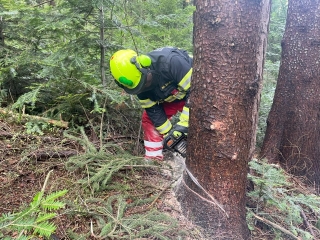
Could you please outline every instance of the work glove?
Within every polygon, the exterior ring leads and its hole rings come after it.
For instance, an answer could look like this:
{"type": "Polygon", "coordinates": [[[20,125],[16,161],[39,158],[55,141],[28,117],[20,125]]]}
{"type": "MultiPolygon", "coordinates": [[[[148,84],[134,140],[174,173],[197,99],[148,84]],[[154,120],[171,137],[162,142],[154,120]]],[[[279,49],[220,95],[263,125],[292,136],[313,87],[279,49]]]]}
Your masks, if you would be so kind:
{"type": "Polygon", "coordinates": [[[173,137],[173,138],[177,139],[183,135],[181,134],[187,135],[188,133],[188,128],[183,126],[181,126],[177,124],[168,132],[168,133],[164,135],[164,137],[165,141],[173,137]]]}

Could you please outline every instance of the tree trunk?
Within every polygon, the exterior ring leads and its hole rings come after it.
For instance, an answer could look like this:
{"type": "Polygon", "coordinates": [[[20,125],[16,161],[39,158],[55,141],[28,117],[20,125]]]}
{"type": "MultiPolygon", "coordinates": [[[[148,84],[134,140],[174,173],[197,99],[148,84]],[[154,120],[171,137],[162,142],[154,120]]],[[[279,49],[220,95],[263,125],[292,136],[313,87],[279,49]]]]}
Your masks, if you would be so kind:
{"type": "Polygon", "coordinates": [[[100,22],[101,20],[100,27],[100,65],[101,77],[101,81],[103,86],[106,87],[106,83],[105,68],[106,63],[105,62],[105,38],[104,29],[105,25],[104,18],[104,8],[103,4],[101,4],[101,8],[99,9],[100,13],[100,22]]]}
{"type": "Polygon", "coordinates": [[[245,199],[248,165],[248,161],[252,158],[255,147],[255,140],[258,111],[262,81],[262,76],[269,20],[270,4],[269,0],[254,1],[242,0],[235,1],[229,0],[201,1],[195,1],[196,9],[194,17],[194,61],[190,101],[190,123],[186,164],[187,168],[178,191],[178,197],[185,213],[196,223],[205,228],[213,239],[249,239],[249,232],[246,222],[245,199]]]}
{"type": "Polygon", "coordinates": [[[5,46],[4,37],[4,20],[2,16],[0,16],[0,46],[3,47],[5,46]]]}
{"type": "Polygon", "coordinates": [[[265,157],[271,162],[279,163],[286,168],[289,172],[299,176],[306,176],[317,188],[319,193],[320,179],[320,163],[319,159],[320,153],[320,61],[320,0],[290,0],[288,7],[288,12],[285,32],[282,42],[282,51],[281,62],[276,90],[272,107],[268,117],[266,133],[261,152],[261,157],[265,157]]]}

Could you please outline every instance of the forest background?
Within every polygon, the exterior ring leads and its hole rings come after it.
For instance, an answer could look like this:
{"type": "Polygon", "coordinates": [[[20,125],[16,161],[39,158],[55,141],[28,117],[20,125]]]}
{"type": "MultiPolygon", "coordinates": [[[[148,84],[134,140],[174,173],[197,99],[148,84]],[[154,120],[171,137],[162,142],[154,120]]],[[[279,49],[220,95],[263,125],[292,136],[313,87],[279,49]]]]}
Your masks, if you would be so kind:
{"type": "MultiPolygon", "coordinates": [[[[33,166],[33,172],[28,174],[35,182],[39,175],[44,182],[43,188],[33,189],[34,198],[21,199],[20,203],[2,210],[3,216],[0,220],[1,234],[22,239],[32,236],[53,236],[57,228],[64,239],[93,239],[97,237],[92,230],[94,220],[97,235],[101,238],[125,238],[152,236],[156,239],[179,239],[183,234],[190,236],[195,233],[195,228],[176,232],[173,224],[164,215],[149,211],[167,188],[153,189],[150,198],[127,198],[133,183],[129,181],[132,167],[138,171],[142,154],[140,121],[141,109],[136,98],[125,94],[115,83],[109,71],[109,59],[115,51],[125,48],[133,49],[141,54],[163,46],[175,46],[185,49],[192,55],[193,13],[195,9],[191,1],[180,0],[90,1],[79,0],[25,1],[1,0],[0,7],[0,98],[2,132],[12,128],[5,125],[15,123],[19,131],[9,136],[2,134],[1,176],[6,180],[2,187],[3,191],[24,175],[18,172],[23,168],[33,166]],[[48,170],[57,169],[69,174],[69,184],[53,183],[49,195],[45,197],[45,187],[50,183],[48,170]],[[22,136],[28,136],[27,147],[16,149],[20,160],[8,163],[17,140],[22,136]],[[47,149],[44,137],[44,136],[64,137],[63,144],[56,144],[61,148],[47,149]],[[40,172],[38,162],[43,159],[60,159],[60,165],[49,166],[40,172]],[[79,186],[75,194],[71,182],[76,179],[79,186]],[[76,151],[71,151],[66,145],[76,144],[76,151]],[[14,165],[17,169],[8,172],[8,164],[14,165]],[[71,216],[76,219],[68,226],[71,216]],[[130,214],[125,209],[135,208],[130,214]],[[61,210],[62,206],[67,206],[68,211],[61,210]],[[123,174],[123,169],[128,170],[130,164],[130,171],[123,174]],[[105,207],[100,197],[104,195],[105,207]],[[144,210],[137,213],[137,206],[144,210]],[[146,210],[143,204],[150,204],[146,210]],[[25,120],[24,114],[31,116],[25,120]],[[56,212],[60,214],[58,222],[56,212]]],[[[248,223],[253,235],[262,235],[274,238],[302,236],[306,239],[312,239],[317,233],[319,205],[317,197],[305,190],[297,191],[290,182],[291,177],[276,166],[253,160],[250,166],[259,176],[251,176],[251,180],[258,185],[248,196],[255,211],[248,211],[248,223]]],[[[257,138],[257,152],[261,146],[266,128],[266,121],[272,102],[277,79],[281,55],[281,41],[285,28],[287,0],[273,0],[272,6],[267,53],[265,62],[263,91],[261,97],[257,138]]],[[[145,189],[141,182],[140,189],[145,189]]]]}

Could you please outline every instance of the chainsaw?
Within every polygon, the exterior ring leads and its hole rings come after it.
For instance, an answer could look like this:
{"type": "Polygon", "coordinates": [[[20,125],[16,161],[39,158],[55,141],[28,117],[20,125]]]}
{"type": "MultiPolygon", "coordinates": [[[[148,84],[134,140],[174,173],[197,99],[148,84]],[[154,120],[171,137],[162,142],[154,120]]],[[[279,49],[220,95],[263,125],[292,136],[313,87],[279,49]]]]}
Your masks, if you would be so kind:
{"type": "Polygon", "coordinates": [[[171,135],[164,139],[164,148],[169,150],[170,151],[179,153],[182,157],[186,157],[187,143],[187,134],[186,136],[183,132],[179,137],[174,137],[176,136],[171,135]]]}

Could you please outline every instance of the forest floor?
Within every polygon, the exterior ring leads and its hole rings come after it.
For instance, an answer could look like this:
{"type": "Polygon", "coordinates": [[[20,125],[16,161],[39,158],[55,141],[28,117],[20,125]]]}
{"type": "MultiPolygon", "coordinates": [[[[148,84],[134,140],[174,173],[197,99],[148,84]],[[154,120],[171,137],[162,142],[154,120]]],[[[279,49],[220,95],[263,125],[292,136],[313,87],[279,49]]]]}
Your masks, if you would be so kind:
{"type": "MultiPolygon", "coordinates": [[[[24,125],[11,124],[0,119],[0,214],[18,212],[27,207],[32,201],[36,193],[41,190],[49,171],[51,173],[45,189],[47,194],[67,188],[68,193],[60,199],[67,204],[65,208],[58,211],[58,215],[53,219],[57,229],[51,239],[59,240],[84,239],[170,239],[203,240],[209,239],[201,228],[188,221],[183,213],[175,195],[174,190],[179,181],[183,168],[183,159],[173,154],[169,155],[164,163],[154,165],[150,164],[135,167],[124,165],[116,172],[108,182],[110,187],[96,192],[93,185],[86,183],[85,179],[89,177],[89,169],[81,170],[71,170],[66,167],[66,163],[71,156],[82,156],[85,152],[83,146],[76,141],[63,136],[62,132],[40,135],[27,134],[24,125]],[[103,226],[112,221],[109,237],[105,237],[103,226]],[[155,233],[150,235],[139,236],[138,229],[149,230],[155,233]],[[135,221],[144,219],[144,225],[130,225],[127,221],[135,221]]],[[[269,228],[253,232],[252,239],[275,239],[269,228]]],[[[13,239],[17,236],[18,232],[14,231],[5,232],[13,239]]]]}
{"type": "MultiPolygon", "coordinates": [[[[159,239],[154,236],[147,238],[137,238],[129,236],[128,232],[115,231],[110,238],[100,237],[101,229],[98,218],[94,216],[98,212],[92,212],[97,206],[92,204],[88,199],[95,199],[99,206],[111,196],[123,196],[127,206],[123,218],[132,215],[143,215],[156,209],[158,215],[163,213],[170,218],[159,219],[164,227],[161,228],[164,233],[158,238],[165,237],[169,239],[206,239],[200,228],[194,225],[186,219],[182,213],[173,189],[179,178],[179,169],[173,169],[181,165],[182,158],[171,155],[170,160],[161,165],[148,165],[133,169],[129,167],[120,170],[112,179],[112,184],[116,187],[116,182],[124,188],[120,190],[116,188],[95,193],[90,187],[84,187],[78,181],[86,178],[84,171],[71,171],[66,168],[66,160],[71,156],[84,154],[84,149],[77,142],[65,138],[62,133],[46,134],[41,136],[26,133],[24,126],[15,124],[10,124],[0,119],[0,214],[18,212],[27,207],[32,201],[37,192],[41,190],[48,172],[52,170],[45,190],[47,194],[67,188],[68,192],[60,201],[66,202],[66,206],[55,218],[54,222],[57,227],[52,239],[128,239],[159,239]],[[137,198],[142,203],[131,205],[137,198]]],[[[17,232],[6,233],[11,235],[12,239],[17,236],[17,232]]]]}

